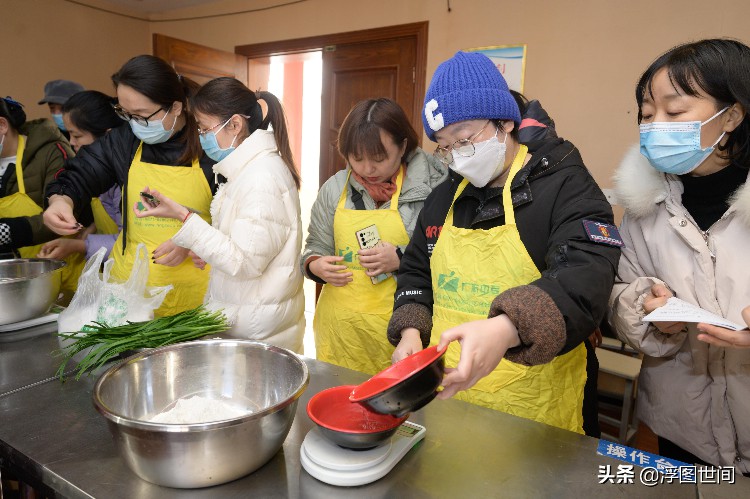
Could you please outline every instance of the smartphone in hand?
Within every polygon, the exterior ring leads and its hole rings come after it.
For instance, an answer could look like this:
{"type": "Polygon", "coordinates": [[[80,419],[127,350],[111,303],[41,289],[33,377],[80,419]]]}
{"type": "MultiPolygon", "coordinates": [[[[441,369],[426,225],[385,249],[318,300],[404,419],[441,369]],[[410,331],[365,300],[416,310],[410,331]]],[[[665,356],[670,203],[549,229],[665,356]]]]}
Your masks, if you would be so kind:
{"type": "Polygon", "coordinates": [[[152,195],[148,193],[144,192],[140,192],[140,196],[146,199],[147,203],[153,208],[157,207],[160,203],[159,200],[152,195]]]}

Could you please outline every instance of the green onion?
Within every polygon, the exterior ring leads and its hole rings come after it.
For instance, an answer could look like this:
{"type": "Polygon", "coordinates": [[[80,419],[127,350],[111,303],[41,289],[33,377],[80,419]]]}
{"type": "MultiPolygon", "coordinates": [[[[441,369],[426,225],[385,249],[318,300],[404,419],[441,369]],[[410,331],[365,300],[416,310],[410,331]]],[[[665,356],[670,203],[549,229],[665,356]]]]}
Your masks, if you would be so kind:
{"type": "Polygon", "coordinates": [[[63,348],[53,353],[58,356],[63,356],[63,361],[55,374],[64,382],[65,366],[77,353],[90,349],[83,359],[78,363],[76,381],[84,374],[95,370],[122,353],[138,349],[159,347],[171,344],[198,339],[207,335],[221,333],[230,327],[226,318],[220,311],[210,312],[202,306],[173,315],[142,322],[128,322],[123,325],[111,327],[98,322],[85,326],[81,332],[60,332],[57,336],[74,341],[63,348]]]}

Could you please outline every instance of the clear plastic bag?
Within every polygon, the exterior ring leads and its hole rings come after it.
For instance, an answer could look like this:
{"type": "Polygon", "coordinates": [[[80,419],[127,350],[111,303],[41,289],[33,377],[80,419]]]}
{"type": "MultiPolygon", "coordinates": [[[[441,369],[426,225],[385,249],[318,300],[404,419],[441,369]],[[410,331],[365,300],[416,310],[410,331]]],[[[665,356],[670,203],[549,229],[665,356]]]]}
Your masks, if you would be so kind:
{"type": "Polygon", "coordinates": [[[154,319],[154,310],[160,306],[173,285],[148,288],[149,260],[145,245],[139,244],[136,250],[136,257],[127,282],[118,282],[109,277],[115,260],[109,259],[105,264],[101,277],[99,271],[107,249],[101,247],[87,262],[79,280],[77,290],[69,305],[58,317],[58,332],[72,332],[81,331],[85,325],[95,321],[110,326],[116,326],[124,324],[128,321],[134,322],[154,319]]]}

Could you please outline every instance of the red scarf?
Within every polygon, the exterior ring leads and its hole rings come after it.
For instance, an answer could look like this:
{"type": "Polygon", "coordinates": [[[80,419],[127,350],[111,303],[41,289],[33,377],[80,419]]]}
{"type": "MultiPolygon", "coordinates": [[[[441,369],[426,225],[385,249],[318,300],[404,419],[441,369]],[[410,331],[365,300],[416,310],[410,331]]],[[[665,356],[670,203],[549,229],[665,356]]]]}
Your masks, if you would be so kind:
{"type": "Polygon", "coordinates": [[[396,180],[400,171],[404,168],[403,164],[393,175],[390,180],[380,183],[371,183],[352,170],[352,175],[366,190],[378,206],[383,203],[390,200],[397,189],[396,180]]]}

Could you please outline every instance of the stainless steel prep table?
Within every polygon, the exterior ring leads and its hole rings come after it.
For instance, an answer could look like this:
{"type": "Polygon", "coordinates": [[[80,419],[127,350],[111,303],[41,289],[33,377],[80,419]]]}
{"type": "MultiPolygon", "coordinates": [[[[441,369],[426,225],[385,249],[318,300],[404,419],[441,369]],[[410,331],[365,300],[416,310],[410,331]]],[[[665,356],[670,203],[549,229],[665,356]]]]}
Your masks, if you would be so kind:
{"type": "MultiPolygon", "coordinates": [[[[48,382],[0,398],[0,464],[15,471],[65,497],[137,498],[294,497],[410,497],[600,497],[696,497],[696,486],[689,484],[663,484],[648,488],[639,482],[637,473],[633,484],[598,484],[599,465],[611,465],[616,471],[619,461],[596,455],[597,440],[455,400],[436,400],[409,419],[428,428],[425,439],[407,454],[387,476],[374,483],[354,489],[329,486],[311,477],[301,468],[299,454],[301,442],[313,425],[306,414],[306,403],[312,395],[327,387],[362,382],[366,375],[310,359],[305,359],[310,369],[310,385],[300,400],[295,421],[281,451],[265,466],[245,478],[212,488],[187,490],[163,488],[141,480],[128,469],[117,453],[103,418],[94,409],[90,398],[96,377],[85,377],[80,381],[48,382]]],[[[14,364],[20,371],[14,374],[28,382],[24,366],[44,365],[49,359],[49,346],[57,343],[49,334],[13,344],[12,349],[0,348],[0,364],[4,364],[8,355],[20,355],[28,361],[14,364]]],[[[20,381],[12,379],[2,381],[17,386],[20,381]]]]}
{"type": "Polygon", "coordinates": [[[52,378],[62,360],[53,356],[52,351],[59,348],[59,344],[54,334],[57,330],[57,322],[53,322],[18,332],[0,333],[0,397],[7,393],[46,379],[52,378]]]}

